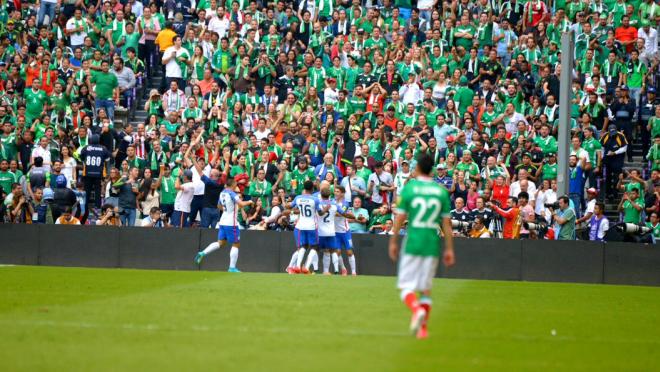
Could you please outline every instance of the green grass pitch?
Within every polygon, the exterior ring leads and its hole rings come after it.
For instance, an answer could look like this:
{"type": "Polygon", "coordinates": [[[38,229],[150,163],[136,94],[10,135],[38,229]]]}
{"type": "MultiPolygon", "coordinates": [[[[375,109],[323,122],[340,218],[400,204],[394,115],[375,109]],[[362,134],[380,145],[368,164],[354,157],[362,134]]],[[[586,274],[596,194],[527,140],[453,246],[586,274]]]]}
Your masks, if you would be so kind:
{"type": "Polygon", "coordinates": [[[187,371],[198,370],[225,371],[452,371],[475,370],[502,371],[564,371],[568,370],[619,371],[647,371],[660,370],[660,288],[619,286],[460,280],[436,280],[429,339],[418,341],[406,333],[410,314],[398,298],[394,277],[354,277],[296,276],[277,274],[117,270],[35,267],[0,267],[0,364],[2,371],[124,371],[187,371]]]}

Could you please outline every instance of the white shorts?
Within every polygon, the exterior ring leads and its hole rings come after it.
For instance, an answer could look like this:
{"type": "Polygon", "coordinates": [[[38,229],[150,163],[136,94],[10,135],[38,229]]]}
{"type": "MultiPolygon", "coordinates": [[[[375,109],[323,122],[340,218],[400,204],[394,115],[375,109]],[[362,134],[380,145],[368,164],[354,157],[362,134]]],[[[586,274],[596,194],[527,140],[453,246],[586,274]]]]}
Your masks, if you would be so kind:
{"type": "Polygon", "coordinates": [[[423,256],[411,255],[403,253],[400,257],[398,272],[398,288],[402,290],[417,291],[424,291],[431,290],[433,279],[435,276],[439,260],[438,257],[428,256],[423,256]]]}

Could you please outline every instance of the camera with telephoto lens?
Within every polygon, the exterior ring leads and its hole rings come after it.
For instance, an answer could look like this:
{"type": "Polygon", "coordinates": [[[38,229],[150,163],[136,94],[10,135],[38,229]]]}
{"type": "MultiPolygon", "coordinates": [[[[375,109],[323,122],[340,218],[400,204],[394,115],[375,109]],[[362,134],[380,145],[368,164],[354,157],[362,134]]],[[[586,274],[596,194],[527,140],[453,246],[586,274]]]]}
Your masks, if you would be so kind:
{"type": "Polygon", "coordinates": [[[622,223],[616,226],[616,228],[621,232],[625,234],[636,235],[644,235],[652,231],[652,228],[646,226],[634,224],[632,223],[622,223]]]}
{"type": "Polygon", "coordinates": [[[540,222],[523,222],[523,226],[525,230],[527,230],[531,232],[538,232],[547,231],[548,227],[547,223],[540,222]]]}
{"type": "Polygon", "coordinates": [[[454,229],[461,230],[459,229],[469,230],[471,227],[472,222],[456,220],[452,219],[451,222],[453,230],[454,229]]]}
{"type": "Polygon", "coordinates": [[[544,207],[548,209],[560,209],[559,202],[555,202],[553,203],[544,203],[544,207]]]}

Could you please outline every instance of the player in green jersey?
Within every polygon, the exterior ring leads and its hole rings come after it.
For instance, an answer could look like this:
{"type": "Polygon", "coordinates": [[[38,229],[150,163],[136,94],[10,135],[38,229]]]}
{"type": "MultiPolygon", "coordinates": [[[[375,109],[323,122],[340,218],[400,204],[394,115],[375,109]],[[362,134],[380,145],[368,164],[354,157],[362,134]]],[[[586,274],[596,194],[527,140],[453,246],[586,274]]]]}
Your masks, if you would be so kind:
{"type": "Polygon", "coordinates": [[[390,237],[389,250],[390,258],[395,262],[400,259],[398,274],[398,286],[401,291],[401,299],[408,306],[412,313],[410,329],[417,338],[427,338],[427,325],[432,303],[431,296],[432,281],[435,276],[438,263],[439,248],[443,245],[438,230],[442,228],[444,239],[443,261],[446,267],[452,266],[455,262],[450,212],[450,198],[447,189],[433,181],[431,174],[433,166],[433,157],[423,152],[417,159],[416,177],[407,182],[402,191],[396,206],[397,212],[393,228],[394,234],[390,237]],[[407,235],[403,245],[403,252],[399,256],[399,232],[408,219],[407,235]]]}

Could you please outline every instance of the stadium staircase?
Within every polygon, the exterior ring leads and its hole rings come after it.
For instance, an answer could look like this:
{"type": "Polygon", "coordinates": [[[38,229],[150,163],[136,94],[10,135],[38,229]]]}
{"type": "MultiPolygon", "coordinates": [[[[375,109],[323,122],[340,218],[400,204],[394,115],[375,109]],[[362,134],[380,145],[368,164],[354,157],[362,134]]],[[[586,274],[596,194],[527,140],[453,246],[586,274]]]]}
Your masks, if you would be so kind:
{"type": "Polygon", "coordinates": [[[152,69],[154,75],[149,79],[140,79],[136,82],[136,86],[133,90],[132,96],[128,103],[128,107],[118,110],[116,110],[114,123],[116,128],[122,128],[128,125],[136,126],[140,123],[145,123],[147,118],[147,113],[144,109],[144,105],[148,99],[148,95],[151,89],[158,89],[163,78],[160,69],[152,69]]]}
{"type": "MultiPolygon", "coordinates": [[[[644,159],[646,154],[643,153],[641,137],[637,134],[635,135],[631,145],[633,149],[633,161],[631,162],[625,161],[624,170],[629,171],[634,169],[641,170],[644,178],[647,179],[650,177],[650,172],[648,169],[648,163],[644,159]]],[[[623,193],[618,193],[616,200],[604,200],[606,208],[605,213],[611,224],[620,220],[620,214],[617,210],[618,204],[623,196],[623,193]]],[[[604,190],[605,187],[604,180],[601,184],[600,190],[604,190]]],[[[604,196],[604,193],[600,194],[604,196]]]]}
{"type": "Polygon", "coordinates": [[[147,113],[144,109],[145,104],[148,99],[149,92],[153,89],[158,89],[163,78],[160,69],[155,68],[151,70],[155,73],[148,82],[143,88],[139,95],[137,95],[136,104],[136,108],[130,122],[131,125],[135,126],[140,123],[146,123],[147,117],[147,113]]]}

